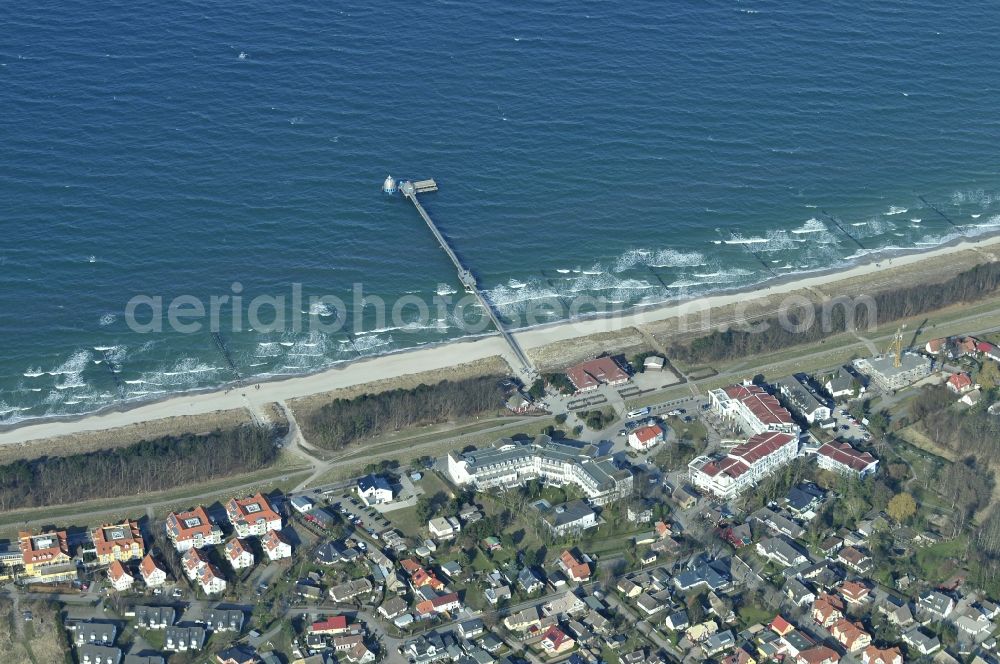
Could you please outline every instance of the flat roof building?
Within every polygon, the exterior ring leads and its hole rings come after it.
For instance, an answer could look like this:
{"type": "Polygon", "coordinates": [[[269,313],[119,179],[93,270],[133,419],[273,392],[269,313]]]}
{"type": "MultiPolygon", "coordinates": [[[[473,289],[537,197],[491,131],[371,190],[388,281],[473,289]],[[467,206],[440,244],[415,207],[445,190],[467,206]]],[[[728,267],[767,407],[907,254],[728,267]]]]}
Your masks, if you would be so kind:
{"type": "Polygon", "coordinates": [[[900,366],[896,368],[893,355],[884,355],[871,358],[861,358],[854,360],[853,364],[858,371],[868,376],[877,387],[886,392],[896,391],[906,387],[931,374],[932,363],[930,358],[914,353],[907,352],[900,355],[900,366]]]}

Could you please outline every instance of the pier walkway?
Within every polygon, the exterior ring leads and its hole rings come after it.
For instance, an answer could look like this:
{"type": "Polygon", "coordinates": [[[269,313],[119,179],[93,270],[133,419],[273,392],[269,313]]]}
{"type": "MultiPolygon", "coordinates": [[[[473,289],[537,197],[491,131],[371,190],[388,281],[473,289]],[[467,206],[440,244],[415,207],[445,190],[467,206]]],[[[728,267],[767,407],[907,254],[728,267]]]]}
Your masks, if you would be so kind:
{"type": "MultiPolygon", "coordinates": [[[[418,199],[418,194],[437,191],[437,183],[431,180],[405,181],[398,187],[401,193],[412,202],[418,213],[425,222],[442,248],[451,260],[457,270],[459,279],[467,292],[476,296],[480,304],[510,348],[517,362],[521,364],[520,370],[528,377],[534,376],[535,371],[529,359],[512,335],[505,327],[495,309],[478,287],[477,281],[471,271],[465,267],[450,246],[418,199]]],[[[519,367],[513,367],[516,371],[519,367]]]]}

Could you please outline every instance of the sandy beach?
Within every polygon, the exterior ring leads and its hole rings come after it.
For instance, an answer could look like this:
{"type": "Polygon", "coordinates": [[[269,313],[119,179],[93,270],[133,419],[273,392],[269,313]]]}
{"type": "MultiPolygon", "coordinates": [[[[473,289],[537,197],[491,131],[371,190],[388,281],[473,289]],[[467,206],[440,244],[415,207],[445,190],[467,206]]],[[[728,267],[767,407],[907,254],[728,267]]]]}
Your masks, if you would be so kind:
{"type": "MultiPolygon", "coordinates": [[[[165,418],[203,415],[214,412],[263,407],[272,402],[284,402],[360,385],[508,356],[510,351],[500,336],[488,336],[358,360],[310,375],[261,382],[258,387],[236,388],[183,394],[125,409],[111,410],[82,417],[24,423],[0,432],[0,445],[13,445],[50,438],[118,428],[165,418]]],[[[750,306],[755,302],[799,292],[812,293],[813,300],[838,293],[841,285],[846,292],[857,292],[867,283],[880,283],[904,273],[916,282],[926,272],[928,276],[950,268],[952,273],[971,264],[996,260],[1000,252],[1000,236],[974,240],[963,240],[927,251],[875,258],[870,262],[842,270],[775,280],[769,284],[746,290],[631,310],[623,315],[561,322],[515,332],[516,339],[534,360],[546,347],[597,335],[605,335],[637,327],[654,325],[735,305],[750,306]],[[953,268],[949,259],[961,252],[970,258],[953,268]]]]}

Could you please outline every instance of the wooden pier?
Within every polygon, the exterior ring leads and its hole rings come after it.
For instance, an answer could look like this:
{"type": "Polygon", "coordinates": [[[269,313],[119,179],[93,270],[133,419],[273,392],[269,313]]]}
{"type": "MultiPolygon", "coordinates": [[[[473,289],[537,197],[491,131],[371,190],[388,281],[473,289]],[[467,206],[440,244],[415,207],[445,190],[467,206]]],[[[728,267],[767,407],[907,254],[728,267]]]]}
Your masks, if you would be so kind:
{"type": "Polygon", "coordinates": [[[457,271],[459,279],[467,292],[476,296],[481,306],[489,316],[498,331],[510,347],[515,359],[522,365],[521,370],[528,376],[533,376],[535,372],[532,364],[511,333],[507,331],[496,310],[480,290],[473,274],[462,263],[418,199],[419,194],[438,191],[437,183],[432,179],[414,181],[405,181],[400,184],[399,191],[412,202],[418,213],[431,231],[441,247],[451,260],[457,271]]]}

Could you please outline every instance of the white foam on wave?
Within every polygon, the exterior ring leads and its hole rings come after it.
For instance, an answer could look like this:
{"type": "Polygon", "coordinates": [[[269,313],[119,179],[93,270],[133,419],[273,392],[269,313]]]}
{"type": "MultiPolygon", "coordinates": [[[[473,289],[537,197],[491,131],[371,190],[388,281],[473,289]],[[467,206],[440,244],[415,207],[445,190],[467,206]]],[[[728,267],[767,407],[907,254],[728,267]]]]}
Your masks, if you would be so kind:
{"type": "Polygon", "coordinates": [[[723,242],[728,245],[745,245],[752,246],[755,251],[767,252],[787,250],[795,248],[795,242],[786,231],[780,230],[771,230],[766,232],[764,236],[745,237],[738,233],[733,233],[730,239],[723,242]]]}
{"type": "Polygon", "coordinates": [[[792,230],[791,233],[796,234],[809,234],[829,232],[828,227],[819,220],[814,217],[810,217],[801,227],[792,230]]]}
{"type": "Polygon", "coordinates": [[[969,216],[973,219],[977,219],[981,217],[981,214],[972,214],[969,216]]]}
{"type": "Polygon", "coordinates": [[[885,213],[888,215],[896,215],[908,212],[908,208],[897,206],[890,206],[889,210],[885,213]]]}
{"type": "Polygon", "coordinates": [[[555,271],[561,274],[568,274],[572,271],[568,269],[558,269],[555,271]]]}
{"type": "Polygon", "coordinates": [[[337,311],[335,307],[329,304],[322,302],[312,302],[308,309],[302,311],[302,313],[314,316],[319,316],[328,317],[337,315],[337,311]]]}
{"type": "Polygon", "coordinates": [[[910,218],[910,222],[911,222],[914,224],[918,224],[922,222],[922,219],[920,218],[910,218]]]}
{"type": "Polygon", "coordinates": [[[443,297],[444,296],[451,295],[457,293],[457,290],[449,284],[441,283],[437,285],[436,294],[443,297]]]}
{"type": "Polygon", "coordinates": [[[42,376],[47,375],[47,372],[42,371],[41,368],[30,368],[22,374],[25,377],[34,378],[42,376]]]}
{"type": "Polygon", "coordinates": [[[508,281],[508,286],[513,289],[521,289],[528,285],[524,282],[513,278],[508,281]]]}
{"type": "Polygon", "coordinates": [[[669,268],[692,267],[705,264],[706,258],[703,253],[695,251],[685,252],[672,249],[633,249],[622,254],[615,262],[612,268],[612,272],[620,272],[640,266],[662,268],[669,268]]]}

